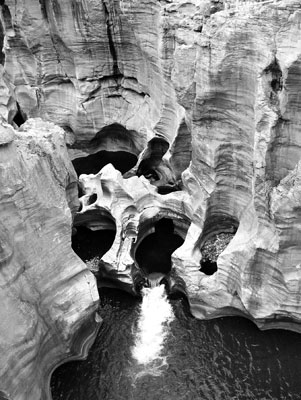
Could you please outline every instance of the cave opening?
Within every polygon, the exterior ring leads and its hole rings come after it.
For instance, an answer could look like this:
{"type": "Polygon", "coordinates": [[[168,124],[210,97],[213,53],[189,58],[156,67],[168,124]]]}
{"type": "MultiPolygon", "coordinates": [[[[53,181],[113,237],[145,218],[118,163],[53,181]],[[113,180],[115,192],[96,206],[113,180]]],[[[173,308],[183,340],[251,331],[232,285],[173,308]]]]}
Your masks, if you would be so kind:
{"type": "Polygon", "coordinates": [[[217,262],[212,260],[206,259],[205,259],[201,261],[201,267],[199,270],[206,275],[212,275],[217,272],[217,262]]]}
{"type": "Polygon", "coordinates": [[[26,122],[26,119],[21,111],[19,104],[17,102],[17,111],[13,119],[13,122],[19,127],[26,122]]]}
{"type": "Polygon", "coordinates": [[[98,263],[103,256],[111,247],[114,241],[115,237],[116,231],[112,229],[93,230],[85,226],[76,226],[76,233],[72,237],[72,247],[75,252],[82,260],[88,264],[89,269],[93,270],[97,270],[98,266],[98,263]]]}
{"type": "Polygon", "coordinates": [[[183,244],[184,241],[182,237],[175,233],[175,229],[173,221],[168,218],[162,218],[155,223],[151,233],[144,238],[138,246],[135,255],[136,262],[146,275],[157,272],[164,274],[170,272],[172,264],[171,261],[171,256],[174,251],[183,244]]]}
{"type": "Polygon", "coordinates": [[[82,174],[96,174],[106,165],[110,163],[118,170],[123,174],[133,168],[136,164],[138,159],[136,155],[130,153],[125,151],[110,151],[102,150],[100,151],[89,155],[85,157],[81,157],[73,160],[73,165],[76,172],[79,177],[82,174]]]}
{"type": "Polygon", "coordinates": [[[140,163],[137,170],[137,176],[144,176],[152,183],[160,180],[160,174],[158,168],[162,162],[162,158],[168,149],[169,145],[167,141],[163,138],[155,137],[149,141],[147,150],[145,155],[143,159],[140,163]]]}
{"type": "Polygon", "coordinates": [[[106,126],[100,130],[88,144],[84,150],[88,155],[76,158],[72,162],[79,177],[82,174],[96,174],[106,165],[110,163],[123,174],[124,174],[130,170],[136,165],[141,149],[136,143],[140,144],[137,132],[127,129],[123,126],[117,123],[113,123],[113,124],[106,126]]]}
{"type": "Polygon", "coordinates": [[[84,214],[79,213],[75,216],[72,240],[72,247],[76,254],[86,263],[88,268],[93,272],[98,272],[98,265],[100,260],[107,251],[112,247],[116,234],[116,224],[112,215],[104,210],[93,210],[82,213],[84,214]]]}
{"type": "Polygon", "coordinates": [[[217,260],[219,256],[226,248],[234,236],[238,228],[238,221],[234,218],[230,216],[212,215],[206,219],[204,226],[203,234],[200,243],[200,249],[202,254],[202,258],[200,264],[200,271],[206,275],[212,275],[218,271],[217,260]]]}

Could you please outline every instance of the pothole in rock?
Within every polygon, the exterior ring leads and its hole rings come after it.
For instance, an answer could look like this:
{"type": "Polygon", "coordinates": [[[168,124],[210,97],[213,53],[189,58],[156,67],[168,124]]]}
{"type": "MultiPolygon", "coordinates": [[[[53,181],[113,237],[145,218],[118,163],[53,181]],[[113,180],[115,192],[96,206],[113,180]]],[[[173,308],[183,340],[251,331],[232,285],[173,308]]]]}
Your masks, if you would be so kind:
{"type": "Polygon", "coordinates": [[[133,168],[136,164],[138,160],[138,156],[142,150],[144,145],[141,140],[141,138],[136,131],[126,129],[125,127],[117,123],[113,123],[101,129],[83,148],[79,148],[83,153],[87,155],[73,159],[73,165],[79,177],[82,174],[96,174],[106,165],[110,163],[123,174],[124,174],[133,168]]]}
{"type": "Polygon", "coordinates": [[[125,151],[108,151],[103,150],[87,156],[78,158],[73,160],[73,165],[78,176],[82,174],[96,174],[106,165],[110,163],[118,170],[123,174],[133,168],[136,164],[138,159],[136,155],[129,153],[125,151]]]}
{"type": "Polygon", "coordinates": [[[148,275],[155,272],[159,272],[166,275],[171,269],[171,256],[174,251],[183,244],[184,241],[182,237],[175,233],[175,227],[173,221],[167,218],[162,218],[154,224],[151,230],[152,233],[148,234],[140,243],[135,253],[135,257],[136,261],[145,274],[148,275]]]}
{"type": "Polygon", "coordinates": [[[111,247],[114,241],[116,233],[116,230],[110,229],[92,230],[87,227],[83,226],[76,227],[76,233],[72,237],[72,247],[75,252],[86,264],[89,270],[95,273],[98,271],[99,262],[103,256],[111,247]]]}
{"type": "Polygon", "coordinates": [[[225,249],[228,245],[234,236],[234,233],[218,233],[206,240],[202,246],[201,251],[202,255],[201,266],[200,271],[207,275],[213,275],[217,270],[217,260],[219,256],[225,249]]]}

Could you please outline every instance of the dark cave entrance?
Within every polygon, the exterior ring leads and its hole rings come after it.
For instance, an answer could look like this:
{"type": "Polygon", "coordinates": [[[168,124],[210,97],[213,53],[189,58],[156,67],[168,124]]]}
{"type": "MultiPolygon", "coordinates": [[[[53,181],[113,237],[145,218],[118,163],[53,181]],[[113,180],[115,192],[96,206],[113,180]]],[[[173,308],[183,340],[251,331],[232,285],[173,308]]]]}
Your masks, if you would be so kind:
{"type": "Polygon", "coordinates": [[[125,127],[117,123],[114,123],[101,129],[87,145],[84,149],[85,153],[89,153],[87,156],[79,157],[72,161],[78,176],[82,174],[96,174],[106,165],[110,163],[123,174],[124,174],[133,168],[136,164],[138,160],[138,156],[142,148],[137,147],[136,143],[139,143],[139,136],[137,132],[126,129],[125,127]]]}
{"type": "Polygon", "coordinates": [[[171,255],[176,249],[182,245],[184,241],[181,236],[175,233],[174,228],[174,224],[172,220],[167,218],[162,218],[154,224],[154,232],[145,237],[138,246],[135,254],[135,258],[139,266],[147,275],[151,273],[158,272],[166,274],[171,270],[171,255]]]}
{"type": "Polygon", "coordinates": [[[130,153],[125,151],[110,151],[102,150],[100,151],[85,157],[81,157],[73,160],[73,165],[78,176],[82,174],[96,174],[106,165],[110,163],[118,170],[123,174],[133,168],[136,164],[138,159],[136,155],[130,153]]]}
{"type": "Polygon", "coordinates": [[[94,231],[84,226],[76,227],[77,232],[72,237],[72,247],[76,254],[85,262],[90,261],[96,258],[96,257],[100,259],[111,247],[114,241],[116,232],[112,230],[98,230],[94,231]]]}
{"type": "Polygon", "coordinates": [[[201,261],[201,266],[200,271],[206,275],[213,275],[217,270],[217,262],[209,259],[206,259],[201,261]]]}
{"type": "Polygon", "coordinates": [[[14,116],[13,121],[18,127],[19,127],[26,122],[26,117],[22,111],[21,110],[18,102],[16,103],[17,107],[17,110],[14,116]]]}
{"type": "Polygon", "coordinates": [[[98,263],[105,253],[111,248],[115,238],[116,232],[116,225],[114,220],[110,214],[98,210],[96,214],[94,210],[91,212],[87,212],[83,214],[78,214],[75,218],[75,223],[74,232],[72,236],[72,247],[76,254],[86,263],[88,268],[94,272],[97,272],[98,268],[98,263]]]}

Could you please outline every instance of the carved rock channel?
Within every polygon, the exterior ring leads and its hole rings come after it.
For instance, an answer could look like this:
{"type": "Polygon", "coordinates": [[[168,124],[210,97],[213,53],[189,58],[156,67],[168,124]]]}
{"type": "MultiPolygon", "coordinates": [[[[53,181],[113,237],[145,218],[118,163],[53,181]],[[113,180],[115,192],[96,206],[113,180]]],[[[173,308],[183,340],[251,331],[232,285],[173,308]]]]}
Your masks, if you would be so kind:
{"type": "Polygon", "coordinates": [[[300,331],[301,249],[300,241],[301,167],[301,96],[301,17],[299,0],[283,0],[270,2],[188,1],[79,0],[21,1],[0,1],[3,51],[0,62],[0,296],[3,305],[0,310],[0,397],[21,400],[50,399],[49,380],[52,369],[65,360],[84,356],[99,326],[97,285],[118,286],[136,295],[145,275],[153,272],[141,257],[143,246],[165,235],[171,245],[168,255],[170,263],[157,268],[169,274],[171,288],[185,292],[195,317],[205,319],[228,315],[242,315],[251,319],[261,328],[285,328],[300,331]],[[109,230],[111,243],[95,262],[87,262],[95,277],[71,248],[72,229],[74,241],[85,229],[92,238],[109,230]],[[203,264],[209,244],[217,241],[220,235],[231,235],[232,239],[217,256],[214,274],[206,274],[203,264]]]}

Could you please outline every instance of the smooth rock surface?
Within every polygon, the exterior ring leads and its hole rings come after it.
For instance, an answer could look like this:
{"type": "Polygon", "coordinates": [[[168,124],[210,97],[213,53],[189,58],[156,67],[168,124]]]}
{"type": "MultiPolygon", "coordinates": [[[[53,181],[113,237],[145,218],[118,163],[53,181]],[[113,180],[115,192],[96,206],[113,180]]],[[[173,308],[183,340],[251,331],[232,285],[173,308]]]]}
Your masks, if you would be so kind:
{"type": "Polygon", "coordinates": [[[94,323],[84,325],[93,314],[97,303],[97,292],[94,279],[70,248],[71,214],[77,211],[76,177],[68,158],[76,159],[103,151],[125,151],[136,157],[138,162],[124,177],[112,167],[106,166],[100,173],[81,177],[84,193],[79,218],[87,224],[102,224],[101,215],[114,217],[117,230],[115,241],[111,249],[103,258],[103,278],[123,283],[126,290],[132,290],[135,265],[131,251],[134,240],[147,235],[155,220],[162,215],[185,221],[182,233],[186,242],[172,254],[173,272],[184,281],[192,312],[198,319],[237,314],[250,318],[262,328],[279,327],[300,330],[300,230],[301,26],[300,0],[288,0],[257,2],[193,0],[152,1],[114,0],[59,1],[7,0],[0,6],[4,32],[0,72],[0,115],[3,120],[22,127],[14,141],[5,124],[0,146],[1,204],[2,289],[1,330],[0,391],[14,399],[31,399],[47,398],[46,389],[51,368],[70,354],[80,354],[81,341],[74,338],[81,326],[94,330],[94,323]],[[211,234],[230,230],[238,226],[235,236],[217,260],[217,272],[210,277],[200,273],[201,245],[211,234]],[[59,128],[42,123],[24,122],[29,117],[41,117],[64,128],[67,153],[59,128]],[[127,225],[129,215],[134,215],[133,221],[127,225]],[[88,201],[93,194],[97,195],[96,201],[88,201]],[[160,195],[159,190],[173,192],[160,195]],[[75,339],[76,350],[70,350],[75,339]]]}
{"type": "MultiPolygon", "coordinates": [[[[0,389],[8,399],[49,399],[49,384],[50,374],[53,368],[68,358],[72,357],[79,358],[85,355],[97,328],[95,313],[98,302],[98,294],[94,277],[71,249],[71,231],[72,217],[70,209],[78,206],[76,176],[68,158],[62,129],[52,124],[39,119],[27,121],[19,131],[15,132],[15,140],[0,148],[0,295],[1,299],[0,320],[0,389]]],[[[8,128],[2,127],[1,131],[8,128]]]]}
{"type": "MultiPolygon", "coordinates": [[[[176,272],[184,279],[193,314],[201,318],[210,318],[222,315],[241,313],[256,321],[261,326],[277,326],[300,329],[286,322],[288,314],[293,322],[299,319],[299,296],[286,282],[292,279],[299,283],[297,258],[278,258],[287,246],[280,238],[282,226],[281,207],[276,219],[270,206],[274,190],[294,168],[300,159],[300,145],[297,133],[300,127],[300,102],[298,98],[300,77],[298,66],[301,48],[299,41],[294,39],[300,37],[300,8],[298,2],[292,0],[264,3],[228,4],[225,10],[208,14],[204,3],[184,3],[175,1],[165,4],[161,12],[165,35],[165,52],[161,62],[165,65],[163,77],[175,91],[175,99],[183,108],[174,143],[178,143],[178,148],[171,147],[171,153],[166,153],[178,176],[177,165],[190,166],[182,173],[183,189],[188,194],[185,207],[192,212],[186,216],[192,221],[184,244],[173,256],[176,272]],[[228,229],[226,221],[234,221],[239,227],[234,239],[218,259],[218,272],[210,277],[199,272],[201,258],[200,245],[208,234],[228,229]],[[197,16],[202,20],[202,29],[196,29],[197,16]],[[177,160],[179,152],[183,157],[177,160]],[[292,278],[294,269],[297,274],[292,278]]],[[[291,213],[292,224],[287,225],[285,229],[288,242],[298,235],[297,229],[298,213],[291,213]]],[[[149,198],[148,207],[153,202],[149,198]]]]}
{"type": "Polygon", "coordinates": [[[116,228],[115,239],[109,251],[104,255],[95,271],[98,276],[100,285],[107,286],[117,286],[132,293],[136,294],[135,279],[137,275],[142,275],[135,260],[135,254],[140,244],[144,238],[154,231],[154,226],[157,221],[163,218],[172,219],[175,233],[184,238],[190,222],[189,215],[191,210],[185,208],[187,194],[182,191],[173,192],[164,196],[159,194],[156,187],[143,176],[139,177],[135,176],[126,179],[109,163],[96,175],[81,175],[79,181],[80,186],[84,194],[80,199],[81,205],[80,211],[75,215],[75,226],[84,226],[92,230],[107,229],[103,224],[110,219],[114,221],[116,228]]]}
{"type": "Polygon", "coordinates": [[[13,128],[9,125],[4,123],[5,124],[0,125],[0,146],[6,145],[11,143],[14,139],[15,135],[13,128]]]}
{"type": "Polygon", "coordinates": [[[300,158],[300,106],[300,73],[299,69],[301,48],[299,38],[301,13],[299,1],[281,1],[267,4],[254,3],[213,14],[204,25],[200,39],[197,43],[196,79],[196,95],[192,118],[192,163],[183,178],[190,190],[198,191],[197,221],[203,237],[211,224],[221,225],[226,217],[237,221],[240,225],[235,236],[218,260],[218,272],[212,276],[200,276],[196,267],[187,267],[187,254],[176,253],[178,270],[186,282],[193,313],[198,317],[207,318],[240,312],[254,320],[262,327],[285,327],[301,330],[292,322],[300,320],[300,299],[297,288],[300,282],[298,268],[300,247],[296,242],[299,235],[298,190],[298,180],[299,168],[294,169],[300,158]]]}

